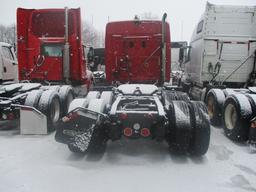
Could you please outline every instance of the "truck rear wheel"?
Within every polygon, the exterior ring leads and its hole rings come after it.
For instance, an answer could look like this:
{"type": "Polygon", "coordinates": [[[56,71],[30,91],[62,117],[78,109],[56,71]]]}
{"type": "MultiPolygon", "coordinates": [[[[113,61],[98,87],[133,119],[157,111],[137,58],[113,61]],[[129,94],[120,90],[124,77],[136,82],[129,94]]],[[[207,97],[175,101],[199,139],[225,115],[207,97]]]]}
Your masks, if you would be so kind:
{"type": "Polygon", "coordinates": [[[225,96],[226,97],[232,94],[235,94],[234,90],[229,88],[225,88],[227,89],[223,89],[223,92],[225,96]]]}
{"type": "Polygon", "coordinates": [[[210,137],[210,124],[209,119],[207,113],[205,113],[205,110],[203,106],[202,108],[202,102],[192,101],[191,104],[191,108],[192,124],[193,128],[192,137],[190,145],[189,151],[191,155],[200,156],[204,155],[207,151],[209,147],[210,137]]]}
{"type": "Polygon", "coordinates": [[[79,154],[85,154],[85,152],[81,150],[81,149],[76,146],[72,144],[68,144],[68,147],[71,152],[79,154]]]}
{"type": "Polygon", "coordinates": [[[104,153],[106,149],[107,143],[107,138],[105,130],[105,125],[102,125],[98,127],[94,130],[88,149],[88,152],[93,153],[104,153]]]}
{"type": "Polygon", "coordinates": [[[220,89],[211,89],[208,93],[206,97],[206,103],[210,120],[213,125],[219,126],[222,124],[222,120],[221,116],[222,114],[222,107],[225,100],[225,96],[222,90],[220,89]]]}
{"type": "Polygon", "coordinates": [[[70,112],[75,109],[79,107],[85,108],[87,107],[89,102],[88,101],[86,98],[77,98],[73,100],[72,101],[69,106],[68,111],[69,112],[70,112]]]}
{"type": "Polygon", "coordinates": [[[234,141],[246,141],[248,138],[250,121],[249,120],[252,114],[252,111],[250,103],[245,95],[241,94],[236,94],[228,96],[224,104],[224,110],[223,114],[224,124],[224,130],[227,137],[234,141]]]}
{"type": "Polygon", "coordinates": [[[169,123],[170,121],[168,138],[167,140],[169,145],[170,151],[171,152],[177,154],[187,154],[188,152],[189,147],[191,138],[191,133],[192,129],[191,124],[191,119],[189,106],[187,102],[183,101],[173,101],[170,103],[169,110],[169,123]]]}
{"type": "Polygon", "coordinates": [[[41,96],[43,92],[43,90],[34,90],[30,92],[29,92],[26,98],[24,105],[29,106],[36,108],[38,108],[38,103],[41,96]]]}
{"type": "Polygon", "coordinates": [[[188,93],[180,92],[176,91],[164,90],[162,94],[163,100],[164,105],[167,110],[169,111],[169,106],[172,101],[177,101],[175,100],[183,101],[187,101],[187,103],[190,99],[188,95],[186,94],[188,93]]]}
{"type": "Polygon", "coordinates": [[[60,86],[59,92],[61,108],[61,116],[63,116],[67,114],[69,107],[70,103],[71,103],[75,96],[74,97],[74,92],[72,88],[70,86],[66,85],[61,87],[60,86]]]}
{"type": "Polygon", "coordinates": [[[204,102],[202,101],[191,101],[195,104],[192,105],[195,105],[199,108],[205,113],[208,115],[208,110],[204,102]]]}
{"type": "Polygon", "coordinates": [[[95,99],[100,98],[100,92],[98,91],[91,91],[87,94],[86,99],[88,99],[89,102],[91,99],[95,99]]]}
{"type": "Polygon", "coordinates": [[[111,91],[104,91],[101,93],[101,97],[99,98],[103,99],[105,106],[104,112],[105,110],[105,112],[109,110],[110,110],[113,99],[113,92],[111,91]]]}
{"type": "Polygon", "coordinates": [[[252,111],[252,117],[250,118],[254,118],[256,115],[256,94],[246,94],[245,96],[247,97],[250,103],[252,111]]]}
{"type": "Polygon", "coordinates": [[[57,123],[60,117],[60,100],[59,96],[57,92],[53,90],[47,90],[43,92],[39,101],[38,108],[41,112],[45,114],[47,118],[47,127],[49,131],[55,129],[57,125],[57,123]]]}

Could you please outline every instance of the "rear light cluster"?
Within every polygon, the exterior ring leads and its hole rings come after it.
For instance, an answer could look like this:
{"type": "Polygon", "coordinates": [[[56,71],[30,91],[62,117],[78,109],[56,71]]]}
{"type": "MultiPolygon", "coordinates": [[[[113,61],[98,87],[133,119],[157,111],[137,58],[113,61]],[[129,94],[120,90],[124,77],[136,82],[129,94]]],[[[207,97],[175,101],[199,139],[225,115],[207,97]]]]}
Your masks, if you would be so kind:
{"type": "Polygon", "coordinates": [[[124,132],[124,135],[128,137],[132,136],[133,132],[132,128],[125,128],[123,132],[124,132]]]}
{"type": "Polygon", "coordinates": [[[251,122],[251,126],[249,127],[253,128],[256,128],[256,120],[254,120],[251,122]]]}
{"type": "MultiPolygon", "coordinates": [[[[130,137],[134,134],[139,134],[143,137],[147,137],[150,136],[151,133],[149,128],[141,128],[141,125],[138,123],[134,123],[132,127],[126,127],[123,129],[123,133],[126,137],[130,137]]],[[[125,113],[121,113],[119,117],[122,120],[127,120],[128,118],[128,114],[124,112],[125,113]]],[[[154,116],[152,113],[148,113],[143,116],[147,118],[147,119],[151,120],[155,117],[154,116]]]]}
{"type": "Polygon", "coordinates": [[[130,137],[131,136],[135,133],[139,133],[142,137],[146,137],[150,136],[150,130],[147,128],[143,128],[139,131],[140,130],[135,130],[131,128],[127,127],[128,128],[124,128],[123,133],[126,137],[130,137]]]}
{"type": "Polygon", "coordinates": [[[148,137],[150,134],[150,130],[147,128],[142,128],[140,132],[140,134],[144,137],[148,137]]]}
{"type": "Polygon", "coordinates": [[[15,118],[15,114],[13,113],[2,113],[1,119],[4,120],[14,120],[15,118]]]}
{"type": "Polygon", "coordinates": [[[120,116],[121,121],[122,120],[126,120],[128,117],[127,113],[121,113],[120,116]]]}

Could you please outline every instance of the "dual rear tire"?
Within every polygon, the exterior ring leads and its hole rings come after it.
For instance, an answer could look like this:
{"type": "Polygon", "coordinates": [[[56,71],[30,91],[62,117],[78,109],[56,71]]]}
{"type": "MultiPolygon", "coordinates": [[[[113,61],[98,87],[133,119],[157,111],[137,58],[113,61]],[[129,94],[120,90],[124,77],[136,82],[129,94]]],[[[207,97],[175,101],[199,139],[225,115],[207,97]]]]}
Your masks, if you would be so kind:
{"type": "Polygon", "coordinates": [[[58,93],[56,89],[41,90],[41,89],[29,92],[25,100],[24,105],[33,107],[37,109],[45,115],[46,115],[47,119],[47,127],[48,131],[52,131],[53,130],[57,127],[59,119],[64,115],[67,113],[68,107],[72,100],[73,100],[74,96],[72,88],[69,86],[63,86],[58,89],[58,93]]]}
{"type": "Polygon", "coordinates": [[[189,102],[181,101],[171,101],[169,108],[169,123],[170,121],[168,138],[167,139],[171,152],[178,154],[188,154],[196,156],[200,156],[204,155],[207,151],[209,146],[210,138],[210,124],[209,120],[204,103],[199,101],[200,102],[194,101],[189,102]]]}
{"type": "Polygon", "coordinates": [[[224,131],[226,136],[230,139],[234,141],[242,142],[248,140],[250,121],[256,114],[256,96],[253,94],[247,94],[249,90],[241,89],[211,89],[208,93],[206,97],[206,103],[211,123],[216,126],[223,126],[224,131]]]}
{"type": "Polygon", "coordinates": [[[215,126],[219,126],[222,125],[222,112],[223,104],[225,100],[225,96],[223,91],[220,89],[211,89],[208,93],[206,97],[206,102],[208,113],[210,118],[211,124],[215,126]]]}
{"type": "Polygon", "coordinates": [[[223,113],[224,131],[227,137],[234,141],[242,142],[248,140],[250,121],[250,120],[252,118],[252,114],[256,115],[255,112],[253,113],[254,107],[251,106],[256,106],[256,97],[253,101],[253,96],[241,94],[233,94],[229,96],[228,96],[224,104],[223,111],[223,113]]]}

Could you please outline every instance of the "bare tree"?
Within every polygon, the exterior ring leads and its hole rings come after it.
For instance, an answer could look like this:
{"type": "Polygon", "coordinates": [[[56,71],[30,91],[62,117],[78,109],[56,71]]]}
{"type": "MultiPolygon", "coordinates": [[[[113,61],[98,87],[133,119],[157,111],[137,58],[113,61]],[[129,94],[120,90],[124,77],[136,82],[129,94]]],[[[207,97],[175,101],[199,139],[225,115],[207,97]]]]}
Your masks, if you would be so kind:
{"type": "MultiPolygon", "coordinates": [[[[87,45],[95,47],[104,47],[104,36],[103,32],[99,31],[96,30],[92,25],[85,21],[83,21],[82,24],[82,38],[85,45],[87,45]]],[[[3,42],[5,42],[14,45],[16,44],[16,28],[15,24],[13,24],[8,26],[0,25],[0,41],[3,42]]]]}
{"type": "Polygon", "coordinates": [[[92,25],[85,21],[83,21],[82,24],[82,38],[85,45],[95,47],[104,47],[104,37],[103,32],[101,32],[95,29],[92,25]]]}
{"type": "Polygon", "coordinates": [[[5,42],[13,45],[17,42],[15,41],[16,37],[16,27],[13,23],[13,25],[6,26],[2,25],[0,25],[0,40],[1,42],[5,42]]]}

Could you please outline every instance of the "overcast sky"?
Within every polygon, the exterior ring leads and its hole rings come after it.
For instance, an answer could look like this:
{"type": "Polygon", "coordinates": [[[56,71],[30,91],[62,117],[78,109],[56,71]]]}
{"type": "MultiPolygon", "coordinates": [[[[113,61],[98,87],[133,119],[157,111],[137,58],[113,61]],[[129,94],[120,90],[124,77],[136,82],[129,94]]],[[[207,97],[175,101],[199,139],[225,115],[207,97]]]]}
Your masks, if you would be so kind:
{"type": "MultiPolygon", "coordinates": [[[[168,15],[167,20],[170,24],[172,40],[189,40],[193,30],[205,8],[206,0],[131,0],[7,0],[2,2],[0,9],[0,24],[9,25],[16,22],[16,11],[17,7],[28,8],[61,8],[67,6],[71,8],[75,8],[80,7],[82,10],[82,19],[92,24],[98,31],[105,31],[105,26],[108,21],[125,20],[133,19],[136,14],[140,15],[146,12],[150,12],[154,15],[156,15],[160,18],[165,11],[168,15]]],[[[209,0],[210,3],[218,4],[241,5],[256,5],[256,0],[209,0]]]]}

